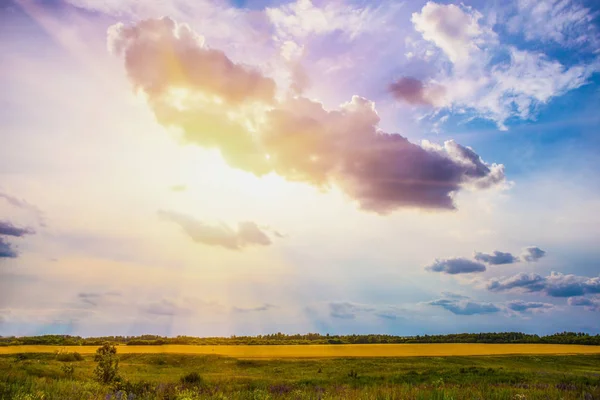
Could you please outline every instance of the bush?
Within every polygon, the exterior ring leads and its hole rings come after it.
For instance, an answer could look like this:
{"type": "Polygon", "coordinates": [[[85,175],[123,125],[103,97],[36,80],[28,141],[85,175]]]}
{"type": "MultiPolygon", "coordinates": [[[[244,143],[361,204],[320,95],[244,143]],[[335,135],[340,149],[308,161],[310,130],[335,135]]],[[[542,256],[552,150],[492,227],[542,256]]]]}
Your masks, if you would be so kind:
{"type": "Polygon", "coordinates": [[[115,382],[120,380],[118,373],[118,365],[119,361],[117,355],[117,348],[109,343],[105,343],[102,347],[98,348],[94,359],[98,364],[95,369],[94,372],[99,382],[107,384],[115,382]]]}
{"type": "Polygon", "coordinates": [[[71,378],[73,377],[75,368],[74,367],[73,365],[65,364],[67,365],[62,365],[61,368],[62,372],[67,376],[65,377],[71,378]]]}
{"type": "Polygon", "coordinates": [[[202,384],[203,380],[199,373],[194,371],[189,373],[185,375],[180,379],[181,383],[191,385],[197,385],[202,384]]]}

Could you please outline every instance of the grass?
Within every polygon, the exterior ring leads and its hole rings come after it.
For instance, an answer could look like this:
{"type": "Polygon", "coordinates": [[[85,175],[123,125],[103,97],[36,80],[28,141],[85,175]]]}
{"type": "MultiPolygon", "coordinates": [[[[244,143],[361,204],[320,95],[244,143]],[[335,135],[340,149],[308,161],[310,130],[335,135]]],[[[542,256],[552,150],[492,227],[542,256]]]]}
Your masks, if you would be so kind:
{"type": "Polygon", "coordinates": [[[141,354],[119,354],[121,383],[114,385],[102,385],[93,380],[94,361],[92,354],[84,354],[81,361],[60,361],[54,353],[0,354],[0,399],[88,399],[92,400],[193,399],[350,399],[465,400],[469,399],[552,400],[589,400],[600,399],[600,355],[534,355],[490,356],[320,358],[282,359],[233,358],[215,355],[151,353],[141,354]],[[65,364],[74,367],[71,372],[66,371],[65,364]]]}
{"type": "MultiPolygon", "coordinates": [[[[207,354],[243,358],[314,358],[323,357],[327,358],[336,357],[403,357],[426,356],[456,356],[527,354],[600,354],[600,346],[536,344],[447,344],[371,344],[349,345],[222,345],[216,346],[194,345],[132,346],[118,345],[119,354],[138,353],[148,353],[207,354]]],[[[69,346],[22,345],[0,347],[0,354],[10,354],[34,352],[50,352],[75,350],[81,354],[93,354],[98,346],[69,346]]]]}

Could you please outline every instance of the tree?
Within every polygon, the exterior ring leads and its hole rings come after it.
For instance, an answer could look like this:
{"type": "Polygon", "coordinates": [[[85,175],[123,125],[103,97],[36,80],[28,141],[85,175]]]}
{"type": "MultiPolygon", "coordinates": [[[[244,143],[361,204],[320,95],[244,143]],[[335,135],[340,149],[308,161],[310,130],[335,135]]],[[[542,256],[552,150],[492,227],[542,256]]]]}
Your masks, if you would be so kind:
{"type": "Polygon", "coordinates": [[[107,342],[97,349],[94,360],[98,363],[94,371],[97,378],[100,382],[107,384],[118,380],[118,359],[116,346],[107,342]]]}

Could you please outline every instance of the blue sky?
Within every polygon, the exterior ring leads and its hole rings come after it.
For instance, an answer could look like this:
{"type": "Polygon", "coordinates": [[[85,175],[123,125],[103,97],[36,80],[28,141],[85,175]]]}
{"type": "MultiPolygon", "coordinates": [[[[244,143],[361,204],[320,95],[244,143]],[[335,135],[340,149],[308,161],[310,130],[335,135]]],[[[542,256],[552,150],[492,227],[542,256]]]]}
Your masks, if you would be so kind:
{"type": "Polygon", "coordinates": [[[219,335],[289,332],[422,334],[513,330],[543,334],[566,330],[600,333],[600,282],[597,239],[600,235],[600,138],[600,8],[592,2],[563,0],[489,2],[361,1],[261,1],[175,0],[162,2],[59,0],[8,2],[0,10],[0,188],[0,335],[67,333],[89,336],[114,334],[219,335]]]}

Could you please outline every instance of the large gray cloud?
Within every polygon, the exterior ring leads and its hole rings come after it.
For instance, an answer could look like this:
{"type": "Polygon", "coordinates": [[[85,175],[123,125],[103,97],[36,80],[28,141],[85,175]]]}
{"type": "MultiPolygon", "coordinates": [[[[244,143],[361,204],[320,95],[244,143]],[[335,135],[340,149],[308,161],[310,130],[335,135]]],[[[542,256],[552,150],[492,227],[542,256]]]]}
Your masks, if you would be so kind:
{"type": "Polygon", "coordinates": [[[486,314],[495,313],[501,311],[501,308],[492,303],[481,302],[465,299],[439,299],[424,303],[428,305],[441,307],[457,315],[467,315],[486,314]]]}
{"type": "Polygon", "coordinates": [[[546,252],[538,247],[533,246],[524,248],[521,256],[525,261],[530,262],[535,262],[537,261],[546,255],[546,252]]]}
{"type": "Polygon", "coordinates": [[[478,273],[486,271],[486,268],[484,264],[465,258],[456,258],[438,259],[431,265],[427,266],[426,269],[432,272],[439,272],[449,274],[453,274],[478,273]]]}
{"type": "Polygon", "coordinates": [[[484,262],[491,265],[497,265],[510,264],[518,262],[519,258],[507,252],[494,251],[492,254],[488,254],[479,252],[476,252],[474,256],[475,260],[479,261],[484,262]]]}
{"type": "Polygon", "coordinates": [[[534,273],[520,273],[514,276],[497,279],[493,279],[488,282],[487,287],[490,291],[497,291],[495,292],[518,290],[528,292],[541,292],[552,297],[566,297],[581,296],[585,294],[595,294],[600,293],[600,277],[586,277],[569,274],[568,275],[552,272],[551,275],[545,277],[534,273]]]}
{"type": "Polygon", "coordinates": [[[0,238],[0,258],[16,258],[18,255],[17,251],[13,248],[11,244],[7,242],[1,237],[0,238]]]}
{"type": "Polygon", "coordinates": [[[210,225],[186,215],[178,213],[166,211],[159,211],[159,215],[164,218],[178,224],[190,238],[196,242],[214,246],[219,246],[234,250],[238,250],[250,246],[266,246],[272,243],[270,238],[253,222],[240,222],[236,230],[223,223],[216,225],[210,225]]]}
{"type": "Polygon", "coordinates": [[[288,97],[281,102],[274,98],[274,82],[255,71],[234,63],[223,53],[206,47],[201,38],[184,25],[178,24],[168,18],[143,21],[129,27],[119,24],[108,29],[109,43],[114,52],[123,56],[127,73],[134,87],[146,93],[150,107],[161,125],[179,127],[186,142],[210,148],[217,148],[230,166],[259,175],[274,172],[288,180],[303,182],[323,188],[336,185],[358,202],[361,208],[383,213],[402,207],[441,209],[454,209],[453,194],[465,187],[480,189],[504,183],[504,166],[495,164],[489,165],[470,149],[448,140],[443,146],[413,144],[400,135],[382,132],[379,126],[379,117],[371,101],[357,96],[334,111],[325,110],[321,103],[302,97],[288,97]]]}

